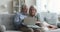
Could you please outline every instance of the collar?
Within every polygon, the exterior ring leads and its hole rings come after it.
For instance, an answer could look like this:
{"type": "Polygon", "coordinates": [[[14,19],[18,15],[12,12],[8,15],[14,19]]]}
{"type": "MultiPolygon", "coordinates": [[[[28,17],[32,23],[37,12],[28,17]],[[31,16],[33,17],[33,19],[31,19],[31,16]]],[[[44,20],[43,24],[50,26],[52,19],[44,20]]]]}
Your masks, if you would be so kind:
{"type": "Polygon", "coordinates": [[[27,13],[20,12],[22,13],[20,14],[27,15],[27,13]]]}

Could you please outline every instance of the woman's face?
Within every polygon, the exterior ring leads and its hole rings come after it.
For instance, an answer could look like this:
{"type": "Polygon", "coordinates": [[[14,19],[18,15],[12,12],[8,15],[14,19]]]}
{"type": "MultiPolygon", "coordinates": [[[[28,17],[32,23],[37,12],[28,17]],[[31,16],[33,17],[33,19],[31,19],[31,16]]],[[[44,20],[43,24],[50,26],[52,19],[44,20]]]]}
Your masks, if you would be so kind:
{"type": "Polygon", "coordinates": [[[29,12],[31,16],[35,16],[36,12],[36,9],[33,7],[31,7],[29,11],[31,12],[29,12]]]}

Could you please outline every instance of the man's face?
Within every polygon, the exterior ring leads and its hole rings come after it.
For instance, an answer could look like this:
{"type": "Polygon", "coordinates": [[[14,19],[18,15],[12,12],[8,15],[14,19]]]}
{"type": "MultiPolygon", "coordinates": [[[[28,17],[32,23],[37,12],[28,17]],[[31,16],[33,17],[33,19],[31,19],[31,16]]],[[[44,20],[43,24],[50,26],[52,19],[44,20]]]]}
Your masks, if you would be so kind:
{"type": "Polygon", "coordinates": [[[28,8],[25,6],[23,8],[23,12],[26,13],[27,13],[28,8]]]}
{"type": "Polygon", "coordinates": [[[35,16],[36,12],[36,9],[33,7],[31,7],[30,11],[30,15],[33,16],[35,16]]]}

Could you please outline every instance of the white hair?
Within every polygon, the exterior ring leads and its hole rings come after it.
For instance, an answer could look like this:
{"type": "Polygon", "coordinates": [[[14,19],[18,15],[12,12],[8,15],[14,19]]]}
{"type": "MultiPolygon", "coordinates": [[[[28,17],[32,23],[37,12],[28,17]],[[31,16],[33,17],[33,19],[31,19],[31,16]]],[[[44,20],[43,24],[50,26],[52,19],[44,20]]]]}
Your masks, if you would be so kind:
{"type": "Polygon", "coordinates": [[[36,13],[37,11],[37,6],[35,5],[31,5],[30,8],[33,7],[36,9],[36,13]]]}
{"type": "Polygon", "coordinates": [[[35,5],[30,5],[33,6],[37,11],[37,6],[35,5]]]}
{"type": "Polygon", "coordinates": [[[37,6],[35,5],[31,5],[30,8],[33,7],[34,7],[35,10],[36,8],[36,15],[37,13],[37,6]]]}

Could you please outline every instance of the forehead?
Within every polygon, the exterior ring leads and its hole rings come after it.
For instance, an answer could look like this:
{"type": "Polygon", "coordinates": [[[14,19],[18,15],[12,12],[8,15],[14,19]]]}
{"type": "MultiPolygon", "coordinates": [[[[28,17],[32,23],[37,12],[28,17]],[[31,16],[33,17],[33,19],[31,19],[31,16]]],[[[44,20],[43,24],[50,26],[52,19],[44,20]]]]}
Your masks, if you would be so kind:
{"type": "Polygon", "coordinates": [[[27,8],[27,6],[25,5],[23,5],[22,8],[27,8]]]}
{"type": "Polygon", "coordinates": [[[32,10],[37,10],[33,7],[29,8],[32,10]]]}
{"type": "Polygon", "coordinates": [[[34,8],[32,5],[30,8],[34,8]]]}
{"type": "Polygon", "coordinates": [[[33,6],[31,6],[30,9],[35,9],[35,10],[37,9],[33,6]]]}

